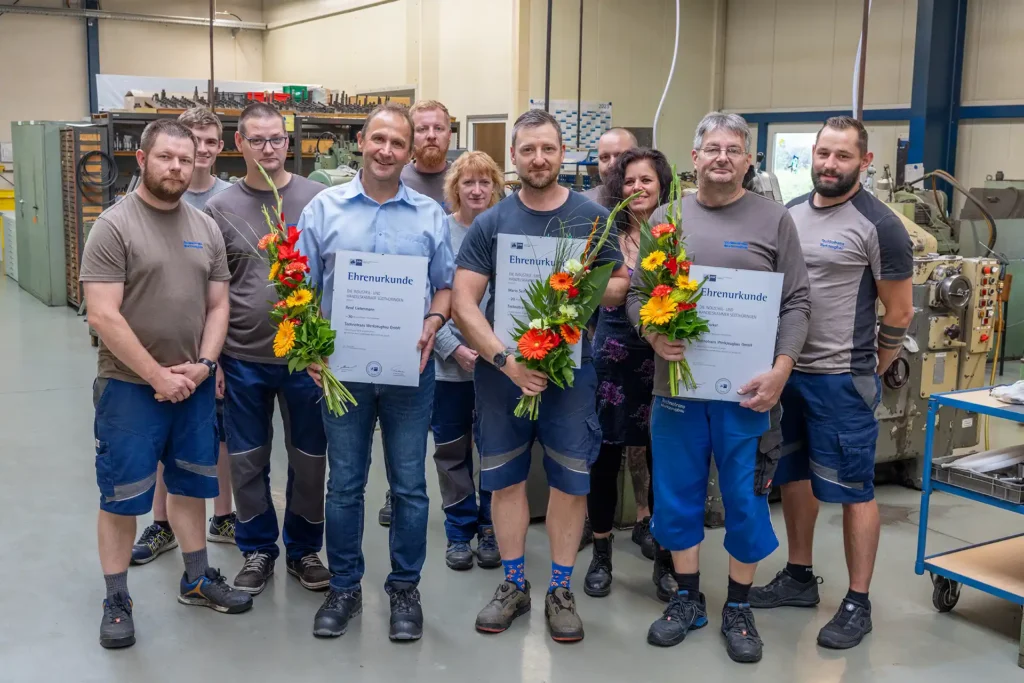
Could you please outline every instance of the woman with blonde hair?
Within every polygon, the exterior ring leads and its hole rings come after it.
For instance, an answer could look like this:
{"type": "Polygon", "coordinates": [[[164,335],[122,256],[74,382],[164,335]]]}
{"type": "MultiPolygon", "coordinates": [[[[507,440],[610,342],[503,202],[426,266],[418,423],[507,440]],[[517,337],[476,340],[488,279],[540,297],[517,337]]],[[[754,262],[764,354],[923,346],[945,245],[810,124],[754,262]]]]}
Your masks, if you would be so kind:
{"type": "MultiPolygon", "coordinates": [[[[447,541],[446,564],[453,570],[472,569],[475,553],[479,567],[496,568],[502,565],[491,520],[490,492],[480,491],[478,500],[473,474],[472,434],[475,398],[473,373],[478,354],[470,348],[451,320],[437,334],[434,348],[436,381],[431,426],[436,448],[434,458],[439,478],[447,541]],[[475,552],[470,544],[474,537],[479,537],[475,552]]],[[[485,152],[471,151],[460,156],[451,166],[444,183],[445,204],[453,210],[448,219],[453,251],[457,254],[475,218],[498,202],[502,197],[503,179],[497,164],[485,152]]]]}

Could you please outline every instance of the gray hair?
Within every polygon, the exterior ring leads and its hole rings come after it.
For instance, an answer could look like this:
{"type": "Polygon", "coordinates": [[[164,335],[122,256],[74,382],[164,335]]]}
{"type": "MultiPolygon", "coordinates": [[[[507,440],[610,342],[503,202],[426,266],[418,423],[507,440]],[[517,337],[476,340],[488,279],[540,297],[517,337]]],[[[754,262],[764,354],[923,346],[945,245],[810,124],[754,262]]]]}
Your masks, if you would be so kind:
{"type": "Polygon", "coordinates": [[[704,135],[719,129],[724,129],[743,136],[745,152],[750,153],[751,138],[749,126],[743,118],[737,114],[719,112],[715,111],[707,114],[701,121],[696,130],[693,145],[694,150],[702,148],[704,135]]]}
{"type": "Polygon", "coordinates": [[[557,132],[559,145],[563,143],[561,128],[556,118],[550,113],[542,109],[530,109],[518,117],[513,126],[511,140],[513,148],[515,146],[518,133],[522,128],[534,128],[546,125],[552,125],[557,132]]]}

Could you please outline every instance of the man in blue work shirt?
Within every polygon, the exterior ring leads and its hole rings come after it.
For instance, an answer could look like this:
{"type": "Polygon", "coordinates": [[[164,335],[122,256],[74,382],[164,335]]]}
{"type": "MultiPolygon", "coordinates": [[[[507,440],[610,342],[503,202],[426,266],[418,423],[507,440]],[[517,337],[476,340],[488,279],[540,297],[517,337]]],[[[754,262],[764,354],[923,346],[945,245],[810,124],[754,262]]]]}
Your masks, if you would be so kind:
{"type": "MultiPolygon", "coordinates": [[[[426,257],[429,261],[422,334],[417,346],[420,356],[420,378],[418,388],[367,383],[346,383],[357,403],[344,416],[334,416],[324,408],[323,416],[328,445],[328,489],[326,499],[326,545],[331,578],[329,592],[314,621],[314,636],[339,637],[362,608],[361,581],[365,567],[361,548],[365,490],[375,421],[380,418],[386,467],[393,498],[393,519],[390,541],[392,571],[385,584],[391,606],[391,640],[416,640],[422,636],[422,612],[417,587],[425,558],[428,511],[425,470],[427,439],[434,394],[434,367],[431,357],[436,331],[448,321],[455,262],[444,212],[438,203],[406,186],[399,177],[412,152],[413,124],[405,107],[387,103],[372,110],[357,138],[365,166],[350,183],[324,191],[312,200],[300,216],[298,250],[309,258],[309,281],[322,292],[323,312],[330,319],[334,284],[336,252],[345,250],[426,257]]],[[[309,373],[320,384],[319,367],[312,366],[309,373]]]]}

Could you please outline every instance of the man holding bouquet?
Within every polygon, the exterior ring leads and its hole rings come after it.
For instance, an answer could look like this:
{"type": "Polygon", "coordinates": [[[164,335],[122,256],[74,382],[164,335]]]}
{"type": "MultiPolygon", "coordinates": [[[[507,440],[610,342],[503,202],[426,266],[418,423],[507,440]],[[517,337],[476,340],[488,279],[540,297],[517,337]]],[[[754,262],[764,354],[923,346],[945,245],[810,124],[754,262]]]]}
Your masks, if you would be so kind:
{"type": "MultiPolygon", "coordinates": [[[[583,527],[589,483],[589,470],[601,446],[601,432],[596,412],[597,374],[592,364],[589,339],[583,338],[581,367],[575,369],[573,386],[561,389],[549,383],[545,373],[529,369],[512,356],[493,328],[496,297],[508,297],[508,292],[495,292],[499,234],[587,238],[595,228],[602,229],[609,212],[585,197],[556,184],[564,153],[559,123],[544,110],[530,110],[519,117],[513,127],[511,156],[523,186],[519,192],[476,218],[458,254],[453,317],[468,342],[480,357],[475,369],[476,409],[475,437],[481,457],[481,489],[492,491],[492,515],[505,576],[492,601],[477,615],[477,630],[496,634],[507,629],[515,618],[531,609],[530,586],[525,577],[524,552],[529,517],[526,487],[534,439],[539,439],[545,451],[545,469],[551,490],[547,519],[553,565],[545,599],[545,611],[552,638],[564,643],[583,639],[583,624],[577,613],[570,581],[583,527]],[[512,416],[522,396],[535,397],[544,396],[537,420],[512,416]],[[486,290],[490,294],[485,313],[478,308],[486,290]]],[[[628,273],[613,239],[606,241],[595,262],[616,264],[600,304],[607,306],[622,304],[628,285],[628,273]]]]}
{"type": "MultiPolygon", "coordinates": [[[[651,530],[659,544],[671,551],[678,592],[648,632],[648,642],[662,647],[680,644],[690,629],[704,627],[708,621],[705,599],[699,588],[699,548],[704,536],[704,507],[712,452],[717,463],[725,511],[725,546],[730,555],[729,586],[721,624],[729,656],[737,662],[757,662],[763,649],[749,604],[749,593],[757,564],[779,546],[769,516],[767,490],[781,437],[762,438],[770,428],[769,410],[775,406],[806,337],[810,310],[808,277],[795,225],[783,206],[744,190],[741,183],[750,163],[750,135],[746,122],[737,115],[712,112],[697,127],[692,157],[698,176],[698,193],[681,198],[671,209],[686,239],[694,265],[784,273],[773,368],[738,389],[746,398],[742,403],[671,398],[675,392],[669,385],[670,365],[684,360],[685,344],[643,327],[642,298],[637,288],[643,285],[642,268],[635,269],[626,311],[656,351],[655,398],[652,411],[653,480],[658,503],[651,530]]],[[[665,221],[670,212],[663,206],[649,220],[654,227],[665,221]]]]}

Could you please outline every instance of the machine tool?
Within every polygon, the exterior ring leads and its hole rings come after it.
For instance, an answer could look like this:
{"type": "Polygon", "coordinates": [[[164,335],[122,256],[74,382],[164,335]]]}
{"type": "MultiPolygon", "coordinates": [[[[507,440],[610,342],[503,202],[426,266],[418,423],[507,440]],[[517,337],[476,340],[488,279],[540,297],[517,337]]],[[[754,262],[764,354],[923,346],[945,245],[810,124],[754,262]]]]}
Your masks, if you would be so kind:
{"type": "Polygon", "coordinates": [[[362,158],[357,152],[357,145],[353,142],[347,142],[339,139],[331,133],[327,132],[321,135],[316,141],[316,154],[314,162],[314,170],[308,177],[329,187],[348,183],[355,177],[361,165],[362,158]],[[321,150],[326,139],[331,143],[324,153],[321,150]]]}

